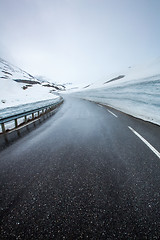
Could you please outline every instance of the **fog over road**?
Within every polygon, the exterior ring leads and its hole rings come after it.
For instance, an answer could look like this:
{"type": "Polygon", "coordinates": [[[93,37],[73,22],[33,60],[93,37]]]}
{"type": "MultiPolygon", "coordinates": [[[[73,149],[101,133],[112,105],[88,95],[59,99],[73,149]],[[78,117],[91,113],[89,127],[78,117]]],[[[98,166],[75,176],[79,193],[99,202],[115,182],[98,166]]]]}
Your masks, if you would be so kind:
{"type": "Polygon", "coordinates": [[[59,109],[57,113],[37,128],[8,147],[0,153],[0,195],[1,201],[0,205],[1,223],[0,239],[97,239],[159,239],[160,233],[160,139],[160,127],[131,117],[116,110],[83,100],[72,98],[65,98],[64,104],[59,109]]]}

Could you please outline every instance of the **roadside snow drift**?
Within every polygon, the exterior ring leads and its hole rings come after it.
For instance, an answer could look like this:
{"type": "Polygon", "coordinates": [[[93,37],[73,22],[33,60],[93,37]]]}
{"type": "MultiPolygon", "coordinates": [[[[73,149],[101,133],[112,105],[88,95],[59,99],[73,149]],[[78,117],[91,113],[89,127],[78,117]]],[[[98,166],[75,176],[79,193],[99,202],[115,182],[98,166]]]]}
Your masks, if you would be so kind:
{"type": "Polygon", "coordinates": [[[130,68],[128,70],[125,74],[120,73],[116,75],[113,74],[109,77],[91,84],[85,87],[78,92],[73,93],[75,96],[105,104],[131,115],[160,125],[160,59],[150,64],[142,67],[130,68]]]}

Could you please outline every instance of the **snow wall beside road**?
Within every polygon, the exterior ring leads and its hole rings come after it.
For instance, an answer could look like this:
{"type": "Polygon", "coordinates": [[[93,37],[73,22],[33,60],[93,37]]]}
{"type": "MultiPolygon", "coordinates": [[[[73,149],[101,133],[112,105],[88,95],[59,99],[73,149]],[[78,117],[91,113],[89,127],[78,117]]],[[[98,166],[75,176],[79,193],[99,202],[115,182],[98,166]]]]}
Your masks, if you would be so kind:
{"type": "Polygon", "coordinates": [[[73,93],[74,96],[97,102],[108,105],[121,111],[144,120],[152,122],[160,125],[160,73],[159,75],[155,75],[151,77],[148,77],[131,81],[121,81],[109,84],[108,82],[107,86],[85,90],[73,93]]]}

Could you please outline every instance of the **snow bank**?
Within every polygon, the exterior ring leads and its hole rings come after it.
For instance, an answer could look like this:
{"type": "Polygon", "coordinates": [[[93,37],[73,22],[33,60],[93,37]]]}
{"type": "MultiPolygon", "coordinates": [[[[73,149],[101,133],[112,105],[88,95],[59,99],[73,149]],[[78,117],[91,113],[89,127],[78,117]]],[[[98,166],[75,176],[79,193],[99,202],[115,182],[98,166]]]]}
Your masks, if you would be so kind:
{"type": "Polygon", "coordinates": [[[75,96],[83,98],[89,100],[99,102],[105,104],[122,111],[131,115],[160,125],[160,61],[157,60],[152,63],[142,67],[138,67],[129,69],[124,74],[120,73],[116,75],[112,74],[109,78],[105,78],[98,82],[90,84],[89,87],[82,89],[78,92],[74,93],[75,96]]]}
{"type": "Polygon", "coordinates": [[[57,95],[54,94],[49,92],[53,88],[46,88],[40,85],[34,85],[30,87],[28,87],[25,91],[23,88],[23,84],[17,83],[10,79],[1,79],[0,82],[0,109],[11,107],[18,105],[30,103],[34,103],[34,102],[57,98],[57,95]]]}

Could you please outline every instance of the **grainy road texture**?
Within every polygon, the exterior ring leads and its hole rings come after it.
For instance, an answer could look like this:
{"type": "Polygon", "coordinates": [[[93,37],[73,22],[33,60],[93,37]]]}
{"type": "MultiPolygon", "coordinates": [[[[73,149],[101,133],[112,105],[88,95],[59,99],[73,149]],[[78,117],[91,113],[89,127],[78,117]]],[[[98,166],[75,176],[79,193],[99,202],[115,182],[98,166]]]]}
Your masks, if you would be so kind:
{"type": "Polygon", "coordinates": [[[0,154],[0,196],[1,200],[0,207],[1,220],[0,225],[0,239],[20,239],[24,240],[39,239],[69,239],[73,240],[78,239],[130,239],[160,239],[160,159],[128,126],[137,132],[160,153],[160,127],[130,117],[115,110],[107,108],[82,100],[71,98],[66,98],[64,103],[56,114],[39,127],[4,150],[0,154]]]}

